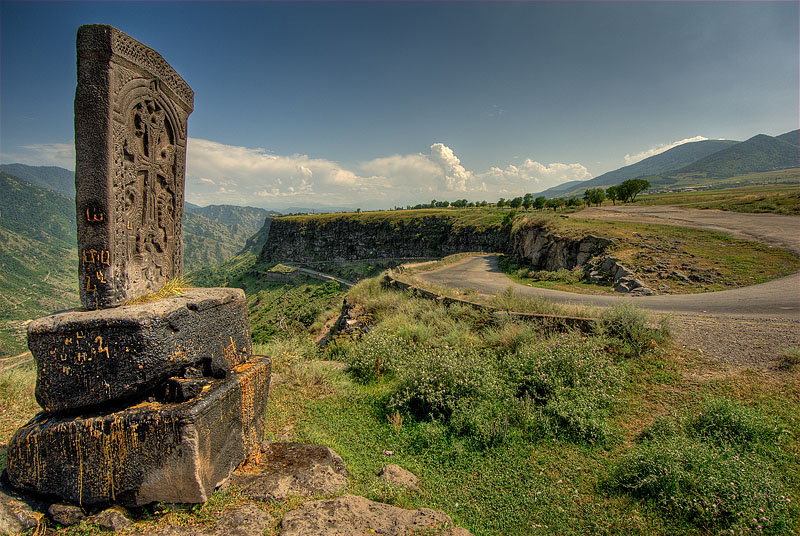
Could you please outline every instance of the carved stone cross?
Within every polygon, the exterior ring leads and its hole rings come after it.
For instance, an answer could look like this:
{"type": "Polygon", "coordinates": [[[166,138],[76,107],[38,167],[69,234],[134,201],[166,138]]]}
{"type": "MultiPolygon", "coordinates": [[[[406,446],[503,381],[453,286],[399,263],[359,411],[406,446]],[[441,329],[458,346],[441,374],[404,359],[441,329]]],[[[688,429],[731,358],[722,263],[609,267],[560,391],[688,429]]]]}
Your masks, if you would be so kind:
{"type": "Polygon", "coordinates": [[[193,108],[193,91],[157,52],[110,26],[89,25],[79,28],[77,44],[78,58],[78,83],[75,100],[76,157],[76,201],[78,217],[79,269],[81,302],[86,309],[97,309],[118,305],[131,298],[157,290],[167,281],[182,274],[182,255],[181,224],[183,212],[187,119],[193,108]]]}

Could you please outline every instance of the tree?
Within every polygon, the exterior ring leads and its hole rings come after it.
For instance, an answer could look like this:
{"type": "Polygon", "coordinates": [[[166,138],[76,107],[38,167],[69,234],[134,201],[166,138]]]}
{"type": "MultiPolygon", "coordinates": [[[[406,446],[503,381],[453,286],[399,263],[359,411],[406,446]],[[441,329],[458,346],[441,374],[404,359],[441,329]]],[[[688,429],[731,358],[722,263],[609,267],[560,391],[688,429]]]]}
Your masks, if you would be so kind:
{"type": "Polygon", "coordinates": [[[523,200],[522,204],[525,209],[530,209],[533,204],[533,195],[530,193],[526,193],[523,198],[523,200]]]}
{"type": "Polygon", "coordinates": [[[540,210],[544,208],[546,204],[546,197],[543,196],[539,196],[535,198],[533,205],[537,210],[540,210]]]}
{"type": "Polygon", "coordinates": [[[575,207],[580,206],[583,204],[580,199],[580,198],[576,197],[572,197],[567,200],[567,206],[570,207],[575,207]]]}
{"type": "Polygon", "coordinates": [[[521,197],[517,197],[513,199],[508,203],[511,208],[517,208],[521,206],[522,204],[523,198],[521,197]]]}
{"type": "Polygon", "coordinates": [[[605,191],[601,188],[588,188],[584,193],[583,199],[585,200],[587,204],[594,204],[598,206],[605,200],[606,196],[605,191]]]}
{"type": "Polygon", "coordinates": [[[618,190],[619,196],[623,201],[628,202],[628,201],[633,202],[639,193],[651,187],[649,181],[642,179],[630,179],[625,181],[618,186],[618,190]]]}
{"type": "Polygon", "coordinates": [[[501,207],[505,206],[506,200],[503,198],[499,198],[497,205],[498,208],[503,208],[501,207]]]}
{"type": "Polygon", "coordinates": [[[610,187],[606,189],[606,195],[608,199],[612,200],[612,202],[615,206],[615,201],[620,198],[620,195],[618,190],[618,186],[610,186],[610,187]]]}

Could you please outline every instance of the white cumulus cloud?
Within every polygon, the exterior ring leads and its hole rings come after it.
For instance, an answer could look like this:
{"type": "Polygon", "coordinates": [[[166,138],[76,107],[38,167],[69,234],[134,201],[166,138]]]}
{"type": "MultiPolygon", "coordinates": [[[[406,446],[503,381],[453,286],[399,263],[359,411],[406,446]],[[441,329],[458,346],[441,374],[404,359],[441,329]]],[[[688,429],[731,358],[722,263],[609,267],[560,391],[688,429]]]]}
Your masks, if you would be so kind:
{"type": "Polygon", "coordinates": [[[677,146],[687,143],[707,140],[708,138],[701,136],[694,136],[696,137],[682,139],[668,144],[664,144],[652,147],[647,150],[634,154],[626,154],[624,157],[625,165],[630,165],[650,157],[664,152],[677,146]]]}
{"type": "Polygon", "coordinates": [[[56,166],[65,168],[71,170],[75,170],[75,151],[73,143],[70,142],[66,143],[50,143],[26,145],[22,147],[22,151],[2,154],[2,161],[8,163],[20,163],[35,166],[56,166]]]}
{"type": "MultiPolygon", "coordinates": [[[[431,143],[426,152],[386,156],[345,166],[333,161],[302,154],[274,155],[264,149],[232,145],[191,137],[187,143],[186,200],[199,205],[218,204],[253,205],[279,209],[294,206],[322,207],[327,206],[381,208],[426,202],[432,199],[449,200],[464,198],[475,201],[521,196],[529,192],[538,192],[567,181],[592,177],[587,169],[580,163],[558,163],[542,164],[529,157],[520,164],[506,164],[481,172],[467,169],[453,149],[442,142],[431,143]]],[[[54,165],[74,169],[74,146],[69,143],[27,145],[22,152],[1,155],[4,162],[17,162],[33,165],[54,165]]]]}

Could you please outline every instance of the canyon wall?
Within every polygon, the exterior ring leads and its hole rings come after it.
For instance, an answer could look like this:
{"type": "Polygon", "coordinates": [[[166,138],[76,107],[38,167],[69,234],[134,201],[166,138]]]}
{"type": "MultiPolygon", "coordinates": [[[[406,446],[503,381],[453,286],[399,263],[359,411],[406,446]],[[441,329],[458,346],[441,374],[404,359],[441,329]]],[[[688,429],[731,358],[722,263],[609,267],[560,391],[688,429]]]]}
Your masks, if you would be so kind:
{"type": "Polygon", "coordinates": [[[510,224],[497,224],[480,228],[456,223],[446,216],[427,216],[407,218],[393,218],[391,212],[384,218],[365,218],[353,215],[290,218],[276,218],[272,222],[268,238],[261,252],[260,262],[264,264],[289,261],[303,263],[331,262],[388,258],[441,257],[460,252],[484,252],[510,255],[535,269],[552,270],[582,266],[591,258],[601,254],[612,242],[607,239],[589,235],[575,238],[561,236],[543,226],[531,225],[513,230],[510,224]]]}

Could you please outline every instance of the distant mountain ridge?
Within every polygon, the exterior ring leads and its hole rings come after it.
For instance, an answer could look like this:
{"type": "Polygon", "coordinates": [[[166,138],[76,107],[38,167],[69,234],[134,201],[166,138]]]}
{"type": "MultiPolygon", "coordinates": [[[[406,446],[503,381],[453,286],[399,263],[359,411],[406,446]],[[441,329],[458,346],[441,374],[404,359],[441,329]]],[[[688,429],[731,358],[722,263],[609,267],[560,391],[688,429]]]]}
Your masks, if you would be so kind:
{"type": "Polygon", "coordinates": [[[689,184],[693,176],[706,182],[710,179],[722,179],[749,173],[772,171],[800,167],[800,129],[776,136],[759,134],[743,142],[728,140],[708,140],[683,144],[638,162],[585,181],[571,181],[536,194],[548,197],[565,197],[580,196],[587,188],[606,187],[619,184],[625,180],[642,177],[647,178],[654,185],[665,186],[679,182],[676,177],[680,176],[682,186],[689,184]]]}
{"type": "Polygon", "coordinates": [[[608,172],[589,180],[567,183],[573,186],[566,190],[560,185],[537,194],[547,197],[554,197],[578,195],[588,188],[605,187],[619,184],[626,180],[648,175],[653,175],[667,172],[696,161],[701,158],[737,144],[741,142],[730,140],[704,140],[704,141],[685,143],[636,163],[608,172]]]}
{"type": "MultiPolygon", "coordinates": [[[[800,148],[795,144],[785,140],[780,136],[774,137],[762,134],[758,134],[750,139],[714,153],[676,170],[668,175],[687,173],[702,173],[716,177],[728,177],[753,172],[771,171],[792,168],[800,166],[800,148]]],[[[790,132],[781,136],[790,137],[795,132],[790,132]]]]}
{"type": "Polygon", "coordinates": [[[10,175],[21,179],[39,187],[53,190],[68,198],[75,199],[75,176],[74,172],[57,166],[32,166],[16,163],[0,165],[0,169],[10,175]]]}

